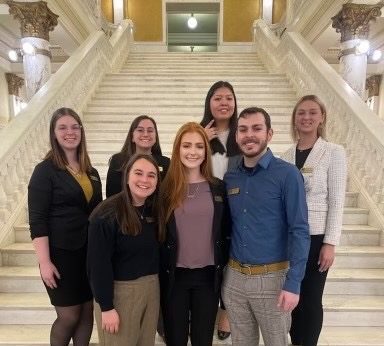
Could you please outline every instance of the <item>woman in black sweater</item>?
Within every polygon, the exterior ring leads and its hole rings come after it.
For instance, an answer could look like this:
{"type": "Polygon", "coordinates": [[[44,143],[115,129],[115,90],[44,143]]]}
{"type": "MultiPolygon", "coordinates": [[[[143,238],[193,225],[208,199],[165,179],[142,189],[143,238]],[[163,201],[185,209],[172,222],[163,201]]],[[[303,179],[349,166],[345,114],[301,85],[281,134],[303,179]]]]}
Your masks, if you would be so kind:
{"type": "Polygon", "coordinates": [[[106,182],[106,196],[109,197],[120,192],[122,188],[122,172],[129,159],[136,153],[152,155],[159,167],[161,179],[164,177],[168,169],[170,161],[168,157],[162,155],[156,123],[154,119],[146,115],[142,115],[135,118],[132,123],[129,130],[124,144],[120,152],[113,155],[110,159],[106,182]]]}
{"type": "Polygon", "coordinates": [[[159,257],[159,241],[163,236],[158,209],[159,168],[151,156],[142,154],[136,154],[128,162],[123,173],[123,190],[100,204],[90,218],[88,251],[88,273],[96,304],[95,309],[100,345],[153,346],[159,310],[159,283],[158,279],[159,257]]]}

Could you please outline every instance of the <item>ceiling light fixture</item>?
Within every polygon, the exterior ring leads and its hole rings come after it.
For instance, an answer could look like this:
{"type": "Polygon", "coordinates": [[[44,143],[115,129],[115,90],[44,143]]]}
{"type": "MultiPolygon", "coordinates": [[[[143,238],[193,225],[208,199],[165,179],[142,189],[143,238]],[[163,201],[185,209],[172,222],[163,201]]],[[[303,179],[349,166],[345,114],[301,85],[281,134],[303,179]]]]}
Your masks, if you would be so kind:
{"type": "Polygon", "coordinates": [[[370,44],[368,40],[360,40],[360,41],[356,46],[355,48],[356,54],[364,54],[368,53],[370,48],[370,44]]]}
{"type": "Polygon", "coordinates": [[[371,57],[373,61],[377,61],[381,59],[380,58],[382,57],[382,51],[380,50],[374,50],[371,57]]]}
{"type": "Polygon", "coordinates": [[[188,19],[187,24],[190,29],[195,29],[197,27],[198,23],[196,19],[193,14],[194,13],[192,13],[190,18],[188,19]]]}

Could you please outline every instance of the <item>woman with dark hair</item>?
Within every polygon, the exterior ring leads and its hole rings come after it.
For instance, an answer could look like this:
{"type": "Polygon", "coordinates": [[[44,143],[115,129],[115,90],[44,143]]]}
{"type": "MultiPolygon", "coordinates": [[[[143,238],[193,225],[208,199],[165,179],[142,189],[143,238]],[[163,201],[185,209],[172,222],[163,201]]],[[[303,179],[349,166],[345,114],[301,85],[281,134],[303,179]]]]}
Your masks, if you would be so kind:
{"type": "Polygon", "coordinates": [[[156,162],[151,156],[143,154],[135,154],[128,162],[123,172],[123,188],[121,192],[102,202],[90,217],[88,255],[88,273],[93,293],[97,304],[95,308],[100,345],[149,346],[154,345],[160,302],[159,282],[158,278],[159,262],[159,242],[163,237],[163,233],[158,210],[159,202],[158,192],[160,181],[159,177],[160,173],[156,162]]]}
{"type": "Polygon", "coordinates": [[[100,178],[98,173],[91,165],[86,148],[85,134],[80,117],[71,108],[61,108],[53,113],[50,124],[50,142],[51,148],[43,160],[35,168],[28,186],[28,200],[29,220],[32,240],[37,255],[41,277],[47,290],[51,303],[55,308],[57,317],[52,326],[50,336],[50,344],[54,346],[68,345],[71,339],[75,346],[88,345],[93,327],[93,311],[92,294],[88,281],[86,271],[86,261],[88,218],[90,213],[102,199],[100,178]]]}
{"type": "MultiPolygon", "coordinates": [[[[232,85],[226,81],[218,81],[211,86],[206,96],[205,103],[204,115],[200,124],[204,127],[210,142],[213,175],[221,179],[229,168],[236,166],[240,159],[240,151],[235,139],[237,118],[237,102],[235,93],[232,85]]],[[[220,309],[217,334],[220,340],[226,340],[230,335],[230,328],[228,319],[224,305],[220,300],[220,309]]]]}
{"type": "Polygon", "coordinates": [[[168,346],[185,346],[188,342],[188,333],[190,329],[191,345],[208,346],[212,345],[213,334],[221,285],[223,267],[226,263],[228,258],[230,221],[224,183],[212,175],[209,142],[203,127],[196,123],[191,122],[182,126],[176,135],[170,167],[161,188],[161,198],[166,224],[166,239],[164,244],[161,248],[161,267],[160,271],[162,295],[162,307],[165,330],[165,338],[168,346]]]}
{"type": "Polygon", "coordinates": [[[311,244],[304,278],[301,284],[300,301],[292,313],[292,323],[290,333],[293,345],[316,346],[322,328],[323,316],[322,297],[328,271],[332,265],[335,257],[335,247],[339,242],[341,232],[347,173],[346,154],[342,146],[326,141],[325,135],[327,115],[325,105],[316,95],[304,95],[296,104],[293,110],[291,120],[291,134],[295,143],[287,152],[282,155],[282,159],[294,164],[300,169],[304,178],[308,208],[308,218],[311,237],[311,244]]]}
{"type": "Polygon", "coordinates": [[[164,177],[168,169],[170,160],[166,157],[162,155],[156,123],[154,119],[146,115],[142,115],[135,118],[132,123],[129,130],[124,144],[120,152],[113,155],[110,159],[106,182],[106,196],[109,197],[121,191],[122,187],[122,172],[125,165],[134,154],[137,153],[152,155],[159,167],[161,179],[164,177]]]}

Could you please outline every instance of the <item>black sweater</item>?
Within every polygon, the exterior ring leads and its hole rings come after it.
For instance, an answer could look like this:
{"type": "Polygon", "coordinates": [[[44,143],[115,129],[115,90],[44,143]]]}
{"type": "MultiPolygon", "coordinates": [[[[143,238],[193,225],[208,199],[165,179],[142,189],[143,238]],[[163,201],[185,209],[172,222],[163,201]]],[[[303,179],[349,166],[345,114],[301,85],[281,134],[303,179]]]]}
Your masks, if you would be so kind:
{"type": "Polygon", "coordinates": [[[136,236],[126,235],[121,232],[116,220],[96,216],[91,218],[89,227],[88,256],[87,266],[89,279],[94,296],[102,311],[108,311],[114,308],[113,301],[113,280],[122,281],[134,280],[141,277],[158,273],[159,263],[159,244],[157,238],[156,225],[152,218],[144,217],[142,221],[142,232],[136,236]]]}

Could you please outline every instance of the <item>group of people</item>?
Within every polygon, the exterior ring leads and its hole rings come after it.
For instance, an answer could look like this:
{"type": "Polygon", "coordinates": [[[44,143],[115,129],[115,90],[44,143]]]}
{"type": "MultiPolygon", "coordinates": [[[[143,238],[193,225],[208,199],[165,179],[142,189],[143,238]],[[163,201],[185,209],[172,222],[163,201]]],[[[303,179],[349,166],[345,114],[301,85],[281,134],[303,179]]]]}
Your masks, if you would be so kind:
{"type": "Polygon", "coordinates": [[[70,108],[60,108],[52,116],[50,126],[50,149],[43,161],[36,166],[29,183],[28,198],[30,230],[40,269],[41,277],[57,315],[50,332],[50,343],[54,346],[68,345],[71,340],[75,346],[89,345],[95,315],[100,345],[150,346],[155,344],[155,335],[158,328],[168,346],[186,346],[189,338],[194,346],[211,346],[219,305],[218,337],[222,340],[231,335],[233,346],[258,345],[260,331],[266,346],[287,346],[289,333],[292,345],[316,346],[321,331],[323,315],[322,296],[328,270],[332,265],[340,236],[346,181],[346,161],[344,148],[325,140],[327,114],[323,103],[314,95],[303,96],[297,103],[292,114],[291,131],[295,144],[279,158],[275,157],[268,146],[273,136],[271,117],[264,108],[250,107],[237,113],[236,95],[230,82],[220,81],[212,85],[206,96],[204,114],[200,124],[192,122],[182,125],[175,137],[171,159],[162,155],[156,123],[153,118],[142,114],[133,121],[122,149],[110,159],[106,185],[107,200],[102,201],[100,174],[91,166],[86,147],[85,133],[80,117],[70,108]]]}

